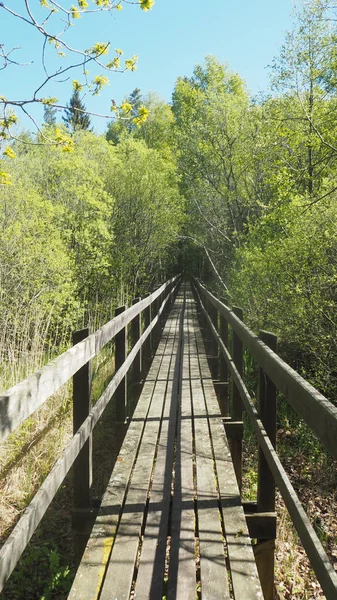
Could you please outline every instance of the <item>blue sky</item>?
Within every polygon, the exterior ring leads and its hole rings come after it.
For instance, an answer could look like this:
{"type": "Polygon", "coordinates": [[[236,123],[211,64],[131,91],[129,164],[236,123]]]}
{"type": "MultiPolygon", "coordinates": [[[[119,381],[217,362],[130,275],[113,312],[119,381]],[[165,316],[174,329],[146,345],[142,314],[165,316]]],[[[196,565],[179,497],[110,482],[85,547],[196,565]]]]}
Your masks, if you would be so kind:
{"type": "MultiPolygon", "coordinates": [[[[175,82],[178,76],[191,75],[195,65],[202,62],[207,54],[215,55],[222,62],[227,62],[231,69],[239,73],[246,81],[253,94],[268,90],[268,75],[267,66],[278,53],[284,39],[285,31],[291,27],[291,13],[294,0],[157,0],[150,12],[143,12],[137,6],[125,5],[122,11],[95,15],[86,15],[77,21],[66,37],[70,44],[84,50],[95,43],[110,41],[113,48],[122,48],[125,58],[137,53],[139,59],[137,71],[133,73],[111,74],[109,87],[98,97],[93,98],[86,94],[84,101],[89,111],[108,114],[112,97],[118,103],[137,86],[142,92],[155,91],[166,101],[170,101],[175,82]]],[[[21,47],[11,56],[22,62],[35,61],[24,67],[10,66],[0,72],[0,95],[17,99],[28,98],[42,79],[40,36],[32,28],[0,10],[0,43],[4,43],[7,50],[16,47],[21,47]]],[[[72,73],[69,82],[53,83],[44,94],[56,96],[62,104],[66,104],[72,92],[71,78],[80,79],[80,73],[72,73]]],[[[106,120],[93,118],[96,131],[103,132],[106,127],[106,120]]],[[[37,120],[41,121],[42,110],[32,106],[31,112],[37,120]]],[[[39,11],[39,0],[31,0],[31,7],[39,11]]],[[[13,3],[17,12],[24,3],[20,0],[13,3]]],[[[27,118],[22,118],[21,123],[26,127],[30,128],[27,118]]],[[[92,75],[101,74],[96,70],[91,70],[92,75]]]]}

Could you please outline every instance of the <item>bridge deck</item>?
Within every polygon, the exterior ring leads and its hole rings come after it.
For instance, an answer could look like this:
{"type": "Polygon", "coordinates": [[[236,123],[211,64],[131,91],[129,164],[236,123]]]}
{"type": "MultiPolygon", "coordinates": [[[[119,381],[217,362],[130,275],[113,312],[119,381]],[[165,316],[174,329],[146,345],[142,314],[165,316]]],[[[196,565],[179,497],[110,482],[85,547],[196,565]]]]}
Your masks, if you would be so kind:
{"type": "Polygon", "coordinates": [[[95,524],[70,594],[70,599],[126,600],[130,598],[160,600],[164,597],[168,600],[216,600],[228,598],[250,600],[263,598],[229,450],[197,320],[196,307],[190,291],[182,289],[165,326],[164,331],[108,486],[95,524]]]}

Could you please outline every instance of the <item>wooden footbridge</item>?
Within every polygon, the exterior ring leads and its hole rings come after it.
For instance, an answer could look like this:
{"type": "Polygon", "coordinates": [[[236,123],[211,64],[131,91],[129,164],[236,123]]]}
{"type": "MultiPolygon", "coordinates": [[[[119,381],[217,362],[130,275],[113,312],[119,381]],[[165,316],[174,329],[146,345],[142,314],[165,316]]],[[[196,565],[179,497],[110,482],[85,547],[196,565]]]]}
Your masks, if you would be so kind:
{"type": "Polygon", "coordinates": [[[0,400],[1,442],[71,376],[74,382],[74,436],[0,551],[0,591],[10,575],[66,475],[73,466],[74,494],[73,518],[78,567],[69,596],[71,600],[122,600],[137,599],[166,600],[273,599],[274,548],[276,535],[275,482],[280,491],[327,599],[337,599],[337,577],[276,454],[276,392],[281,391],[333,455],[337,456],[337,409],[277,356],[275,337],[262,331],[259,339],[243,323],[240,309],[230,310],[197,281],[191,286],[174,278],[148,297],[134,303],[129,309],[117,309],[115,318],[95,333],[79,332],[75,337],[75,346],[25,381],[11,389],[0,400]],[[129,422],[127,433],[98,511],[93,510],[91,495],[91,433],[113,396],[116,400],[117,419],[129,422]],[[258,490],[257,503],[243,503],[240,496],[243,423],[243,407],[250,419],[259,443],[258,490]],[[90,398],[90,360],[114,337],[116,374],[92,409],[90,398]],[[250,352],[260,367],[258,404],[252,400],[243,380],[243,348],[250,352]],[[127,392],[127,374],[138,386],[150,355],[152,359],[135,408],[127,392]],[[132,349],[127,353],[127,326],[131,329],[132,349]]]}

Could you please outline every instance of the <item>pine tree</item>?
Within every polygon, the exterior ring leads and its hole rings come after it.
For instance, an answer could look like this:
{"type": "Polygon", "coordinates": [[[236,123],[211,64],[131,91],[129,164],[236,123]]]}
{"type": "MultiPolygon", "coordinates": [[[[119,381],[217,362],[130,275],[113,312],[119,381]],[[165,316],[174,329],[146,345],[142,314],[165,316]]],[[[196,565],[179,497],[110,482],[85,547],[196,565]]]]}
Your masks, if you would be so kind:
{"type": "Polygon", "coordinates": [[[89,130],[91,126],[91,122],[90,118],[86,112],[86,108],[80,97],[78,89],[75,89],[65,110],[65,115],[62,120],[65,122],[68,129],[73,132],[80,130],[89,130]]]}
{"type": "Polygon", "coordinates": [[[53,106],[46,104],[48,105],[44,105],[44,121],[46,124],[51,126],[56,124],[56,117],[57,109],[53,106]]]}

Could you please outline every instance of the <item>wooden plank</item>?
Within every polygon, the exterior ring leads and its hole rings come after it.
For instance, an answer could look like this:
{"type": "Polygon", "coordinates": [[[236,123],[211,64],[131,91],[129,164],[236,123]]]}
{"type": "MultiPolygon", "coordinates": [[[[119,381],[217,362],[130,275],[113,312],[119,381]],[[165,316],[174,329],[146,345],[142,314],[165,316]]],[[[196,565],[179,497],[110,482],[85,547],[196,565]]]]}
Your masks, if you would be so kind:
{"type": "MultiPolygon", "coordinates": [[[[191,372],[191,389],[193,406],[195,439],[197,494],[197,505],[200,553],[201,593],[203,598],[229,599],[230,597],[220,518],[218,496],[215,481],[212,450],[210,442],[208,423],[202,384],[199,370],[199,380],[195,375],[195,368],[194,363],[191,372]]],[[[198,327],[196,322],[191,322],[190,329],[192,336],[191,347],[196,348],[194,327],[198,327]]],[[[195,362],[198,356],[191,355],[191,361],[195,362]]]]}
{"type": "MultiPolygon", "coordinates": [[[[237,485],[234,468],[232,462],[227,440],[220,420],[214,416],[209,418],[221,501],[227,546],[231,572],[232,583],[235,597],[255,600],[263,597],[261,589],[252,547],[237,485]]],[[[215,415],[217,401],[215,394],[209,383],[205,381],[204,388],[208,411],[210,415],[215,415]]]]}
{"type": "MultiPolygon", "coordinates": [[[[163,410],[167,400],[168,376],[170,362],[165,361],[166,365],[166,374],[162,369],[165,357],[163,357],[156,384],[142,440],[132,476],[116,539],[113,548],[111,557],[105,577],[103,588],[101,592],[100,600],[107,600],[111,598],[118,600],[125,600],[129,598],[139,546],[139,541],[142,528],[145,508],[147,501],[154,461],[156,455],[158,436],[160,429],[163,410]]],[[[168,349],[172,354],[173,344],[171,339],[168,343],[168,349]]]]}
{"type": "Polygon", "coordinates": [[[177,401],[179,390],[179,365],[181,360],[180,327],[180,316],[181,310],[178,309],[175,337],[173,341],[172,356],[168,378],[168,384],[161,432],[159,442],[146,524],[142,546],[135,592],[135,599],[142,600],[161,598],[163,591],[169,514],[170,504],[175,435],[176,430],[177,401]]]}
{"type": "Polygon", "coordinates": [[[258,575],[252,547],[244,514],[227,440],[221,420],[221,415],[214,388],[210,379],[209,369],[203,357],[204,349],[200,331],[196,331],[196,338],[200,359],[200,367],[206,405],[209,417],[209,422],[222,509],[226,540],[231,573],[232,584],[235,597],[247,600],[261,600],[263,596],[258,575]]]}
{"type": "Polygon", "coordinates": [[[189,380],[189,363],[188,348],[186,348],[187,336],[184,322],[184,329],[182,343],[183,361],[182,359],[181,404],[180,413],[178,417],[178,425],[177,434],[174,491],[171,519],[171,536],[168,581],[167,600],[173,600],[181,599],[188,600],[195,600],[196,594],[195,532],[194,495],[193,468],[192,425],[191,398],[189,380]]]}
{"type": "MultiPolygon", "coordinates": [[[[164,355],[157,353],[152,362],[149,373],[149,377],[145,382],[143,389],[111,477],[102,501],[101,507],[84,555],[83,559],[75,579],[69,596],[71,600],[86,598],[96,600],[99,596],[112,548],[124,498],[131,472],[139,446],[145,422],[154,391],[156,382],[164,355]]],[[[168,323],[162,339],[162,350],[165,350],[168,341],[171,324],[168,323]]]]}
{"type": "Polygon", "coordinates": [[[166,382],[157,382],[155,388],[139,452],[135,466],[118,530],[101,593],[100,600],[128,600],[130,595],[142,526],[144,513],[150,482],[157,443],[157,439],[165,396],[166,382]]]}
{"type": "Polygon", "coordinates": [[[86,598],[93,600],[98,600],[113,544],[127,487],[141,438],[149,407],[155,387],[155,381],[144,383],[143,390],[123,444],[112,475],[103,498],[102,503],[89,540],[69,595],[70,600],[86,598]]]}

